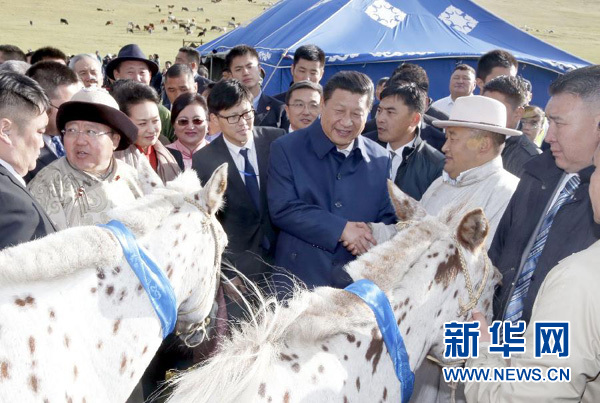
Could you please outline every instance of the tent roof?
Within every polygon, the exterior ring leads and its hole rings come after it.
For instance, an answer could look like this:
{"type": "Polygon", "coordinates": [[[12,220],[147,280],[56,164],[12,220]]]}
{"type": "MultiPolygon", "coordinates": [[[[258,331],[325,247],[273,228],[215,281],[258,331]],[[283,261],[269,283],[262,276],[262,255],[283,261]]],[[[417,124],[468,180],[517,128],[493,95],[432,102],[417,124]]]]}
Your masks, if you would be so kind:
{"type": "Polygon", "coordinates": [[[469,0],[281,0],[254,20],[200,47],[200,52],[225,52],[239,44],[247,44],[257,48],[262,63],[273,67],[290,65],[293,53],[300,45],[315,44],[326,51],[328,65],[371,63],[399,60],[413,60],[437,58],[476,58],[490,50],[500,48],[508,50],[520,61],[558,72],[563,72],[589,63],[542,41],[518,29],[469,0]]]}

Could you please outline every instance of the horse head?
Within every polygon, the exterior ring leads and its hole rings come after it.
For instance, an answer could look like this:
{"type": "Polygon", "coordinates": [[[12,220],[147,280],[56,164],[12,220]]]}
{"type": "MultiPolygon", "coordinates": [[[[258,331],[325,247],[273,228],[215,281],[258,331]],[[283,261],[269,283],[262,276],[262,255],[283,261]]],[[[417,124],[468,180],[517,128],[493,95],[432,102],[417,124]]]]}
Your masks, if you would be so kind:
{"type": "Polygon", "coordinates": [[[169,280],[175,292],[178,309],[176,332],[184,334],[184,341],[191,345],[199,344],[198,334],[210,312],[216,294],[220,273],[221,255],[227,243],[227,237],[215,215],[222,205],[227,182],[227,163],[217,168],[203,188],[194,170],[187,170],[174,180],[164,185],[154,172],[143,165],[140,166],[142,185],[147,191],[152,188],[150,195],[138,200],[132,205],[109,212],[109,217],[120,221],[133,231],[139,242],[159,264],[169,280]]]}

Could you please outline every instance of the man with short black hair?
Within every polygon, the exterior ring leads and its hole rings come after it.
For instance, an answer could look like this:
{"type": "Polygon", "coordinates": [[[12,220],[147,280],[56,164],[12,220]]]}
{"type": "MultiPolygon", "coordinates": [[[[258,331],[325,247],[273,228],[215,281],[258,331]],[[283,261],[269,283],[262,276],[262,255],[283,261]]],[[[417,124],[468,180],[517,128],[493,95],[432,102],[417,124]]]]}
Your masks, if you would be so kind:
{"type": "Polygon", "coordinates": [[[54,225],[43,209],[26,188],[23,178],[35,166],[39,151],[44,145],[42,137],[48,122],[47,110],[49,106],[49,101],[41,87],[31,78],[13,72],[7,72],[0,75],[0,249],[42,237],[55,231],[54,225]]]}
{"type": "Polygon", "coordinates": [[[441,175],[444,164],[444,156],[420,137],[420,124],[426,103],[426,95],[413,83],[409,84],[393,85],[385,87],[381,94],[381,99],[376,116],[377,130],[364,135],[385,147],[392,157],[391,169],[388,176],[402,191],[418,201],[433,181],[441,175]]]}
{"type": "Polygon", "coordinates": [[[208,71],[205,67],[201,65],[201,55],[197,50],[191,47],[181,47],[178,52],[175,59],[175,64],[182,64],[186,65],[191,69],[197,89],[197,93],[202,94],[208,84],[212,82],[208,77],[208,71]],[[199,74],[201,67],[206,71],[206,75],[199,74]]]}
{"type": "Polygon", "coordinates": [[[457,97],[474,95],[472,94],[476,86],[475,75],[475,70],[470,66],[466,64],[458,64],[451,75],[449,85],[450,95],[440,99],[432,103],[431,107],[439,110],[449,115],[452,107],[457,97]]]}
{"type": "MultiPolygon", "coordinates": [[[[291,85],[294,83],[307,80],[318,84],[323,76],[325,65],[325,54],[323,50],[317,46],[309,44],[301,46],[294,52],[294,56],[293,63],[291,67],[292,81],[291,85]]],[[[285,102],[286,93],[285,91],[273,97],[281,102],[285,102]]]]}
{"type": "Polygon", "coordinates": [[[516,76],[518,69],[518,62],[512,54],[504,50],[496,49],[481,56],[478,61],[476,72],[476,82],[481,92],[483,91],[485,84],[492,79],[502,75],[512,76],[516,76]]]}
{"type": "MultiPolygon", "coordinates": [[[[212,89],[208,97],[209,116],[211,123],[223,134],[193,155],[192,167],[197,173],[202,183],[206,183],[216,168],[224,163],[228,163],[228,182],[225,196],[227,203],[217,216],[228,236],[228,246],[224,256],[246,277],[260,286],[266,287],[272,270],[269,264],[273,262],[276,240],[276,233],[268,213],[267,192],[267,169],[271,143],[286,132],[284,130],[267,127],[256,127],[254,123],[253,96],[249,89],[236,79],[218,81],[212,89]]],[[[242,294],[247,294],[243,280],[234,273],[225,273],[242,294]]],[[[235,318],[240,318],[243,313],[240,304],[228,305],[229,316],[235,318]]],[[[234,302],[240,299],[239,295],[230,287],[225,286],[226,298],[234,302]]]]}
{"type": "Polygon", "coordinates": [[[64,52],[57,48],[48,46],[37,49],[31,56],[30,64],[34,64],[41,61],[51,61],[67,65],[67,56],[64,52]]]}
{"type": "Polygon", "coordinates": [[[25,53],[18,47],[14,45],[10,45],[0,45],[0,64],[1,64],[7,61],[12,60],[26,62],[25,53]]]}
{"type": "Polygon", "coordinates": [[[320,84],[305,80],[294,83],[286,93],[285,104],[285,110],[290,123],[288,133],[308,127],[317,119],[321,112],[323,90],[320,84]]]}
{"type": "Polygon", "coordinates": [[[281,128],[287,127],[288,123],[284,108],[284,103],[264,93],[261,88],[262,83],[261,70],[258,54],[254,48],[246,45],[238,45],[230,50],[225,59],[225,65],[231,73],[231,77],[238,80],[249,89],[254,98],[252,103],[255,113],[254,124],[257,126],[267,126],[281,128]]]}
{"type": "Polygon", "coordinates": [[[35,64],[27,71],[27,75],[33,79],[42,87],[50,102],[50,107],[48,111],[48,121],[43,138],[44,146],[40,152],[35,168],[30,171],[25,177],[26,183],[35,177],[38,172],[55,160],[65,155],[65,151],[63,146],[61,133],[57,127],[56,119],[58,108],[65,102],[69,101],[75,93],[81,89],[82,85],[77,76],[71,69],[59,63],[51,61],[43,61],[35,64]]]}
{"type": "Polygon", "coordinates": [[[167,70],[164,76],[164,90],[171,105],[180,94],[193,92],[197,94],[197,84],[194,80],[194,76],[192,71],[186,64],[175,64],[167,70]]]}
{"type": "MultiPolygon", "coordinates": [[[[524,107],[527,101],[526,96],[526,91],[521,80],[517,77],[503,75],[495,78],[487,82],[484,87],[482,95],[488,97],[493,98],[503,103],[507,110],[507,117],[506,128],[517,129],[524,112],[524,107]]],[[[523,165],[533,157],[541,153],[538,147],[526,136],[512,136],[507,138],[505,147],[502,153],[503,164],[505,169],[519,178],[524,170],[523,165]]]]}
{"type": "MultiPolygon", "coordinates": [[[[372,222],[390,224],[396,220],[387,191],[387,179],[390,166],[389,156],[380,146],[361,135],[373,100],[373,83],[366,75],[353,71],[343,71],[335,74],[324,87],[324,101],[321,117],[308,127],[272,142],[268,179],[269,210],[274,224],[280,229],[276,253],[276,266],[284,268],[310,288],[321,286],[345,287],[352,281],[342,267],[356,255],[364,253],[376,242],[367,223],[372,222]]],[[[292,283],[286,275],[275,282],[281,297],[290,291],[292,283]]]]}

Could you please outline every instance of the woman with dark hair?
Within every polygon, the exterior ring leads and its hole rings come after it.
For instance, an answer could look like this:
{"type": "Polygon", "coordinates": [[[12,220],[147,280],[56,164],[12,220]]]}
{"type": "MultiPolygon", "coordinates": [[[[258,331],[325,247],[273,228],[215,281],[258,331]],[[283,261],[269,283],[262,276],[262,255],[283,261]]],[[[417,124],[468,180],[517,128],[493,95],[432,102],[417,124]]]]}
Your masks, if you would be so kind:
{"type": "Polygon", "coordinates": [[[193,154],[208,144],[205,138],[208,128],[207,116],[208,114],[208,109],[206,101],[204,97],[195,93],[184,93],[175,99],[172,106],[171,116],[171,120],[177,140],[166,147],[171,151],[177,151],[182,154],[184,167],[181,168],[186,169],[191,167],[193,154]]]}
{"type": "Polygon", "coordinates": [[[141,157],[145,157],[164,183],[174,179],[181,171],[176,158],[162,143],[158,141],[161,130],[161,123],[158,106],[159,98],[155,90],[147,85],[129,80],[118,80],[113,87],[113,95],[122,111],[131,119],[138,129],[137,141],[126,149],[114,154],[117,158],[137,168],[141,157]]]}

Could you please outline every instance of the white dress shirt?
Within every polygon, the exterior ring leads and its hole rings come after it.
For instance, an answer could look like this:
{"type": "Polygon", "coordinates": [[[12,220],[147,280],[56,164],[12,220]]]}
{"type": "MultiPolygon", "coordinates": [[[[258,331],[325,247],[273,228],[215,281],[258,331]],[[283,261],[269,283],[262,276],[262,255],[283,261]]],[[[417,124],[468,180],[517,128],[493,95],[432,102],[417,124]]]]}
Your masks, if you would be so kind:
{"type": "Polygon", "coordinates": [[[349,155],[353,148],[355,140],[353,140],[347,147],[343,149],[337,148],[337,151],[341,152],[346,158],[349,155]]]}
{"type": "Polygon", "coordinates": [[[9,163],[1,159],[0,160],[0,164],[8,170],[10,174],[14,176],[23,186],[24,187],[26,187],[26,184],[24,180],[14,169],[9,163]]]}
{"type": "Polygon", "coordinates": [[[245,162],[244,157],[240,154],[240,150],[244,148],[248,148],[248,158],[257,176],[257,180],[260,188],[260,184],[257,155],[253,136],[250,136],[248,141],[245,145],[241,147],[234,144],[227,140],[224,135],[223,138],[232,158],[245,185],[245,162]]]}
{"type": "Polygon", "coordinates": [[[389,178],[393,181],[395,178],[398,170],[403,160],[403,152],[406,147],[414,147],[415,138],[408,143],[402,146],[395,150],[394,151],[388,142],[386,148],[390,153],[392,160],[391,168],[390,172],[390,176],[389,178]]]}

